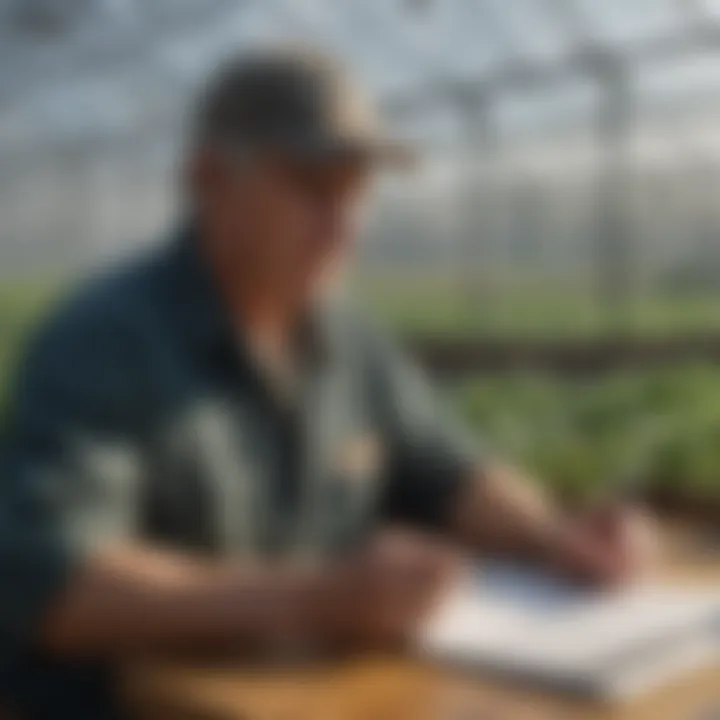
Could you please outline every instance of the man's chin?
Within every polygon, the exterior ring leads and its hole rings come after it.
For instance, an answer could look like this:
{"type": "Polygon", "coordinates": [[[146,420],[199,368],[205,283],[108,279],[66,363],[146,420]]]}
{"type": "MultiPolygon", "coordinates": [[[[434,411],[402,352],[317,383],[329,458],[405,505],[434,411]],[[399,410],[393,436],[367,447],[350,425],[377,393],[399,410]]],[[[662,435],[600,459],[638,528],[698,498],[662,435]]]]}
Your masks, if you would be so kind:
{"type": "Polygon", "coordinates": [[[323,269],[305,273],[301,276],[293,275],[280,284],[284,289],[284,293],[289,301],[296,306],[303,307],[313,306],[319,303],[323,303],[340,298],[345,292],[342,273],[334,269],[323,269]]]}

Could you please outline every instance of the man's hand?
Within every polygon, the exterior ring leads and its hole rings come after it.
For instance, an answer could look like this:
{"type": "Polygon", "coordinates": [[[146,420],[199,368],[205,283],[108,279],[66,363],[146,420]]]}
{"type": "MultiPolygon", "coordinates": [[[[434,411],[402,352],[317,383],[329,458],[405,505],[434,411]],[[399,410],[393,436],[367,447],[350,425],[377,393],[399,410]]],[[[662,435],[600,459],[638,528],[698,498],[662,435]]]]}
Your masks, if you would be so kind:
{"type": "Polygon", "coordinates": [[[621,507],[602,507],[568,520],[540,485],[515,468],[487,463],[470,478],[451,509],[449,525],[457,538],[471,549],[491,554],[499,554],[544,565],[584,582],[609,586],[629,581],[641,574],[650,566],[655,552],[655,532],[649,517],[638,510],[621,507]]]}
{"type": "Polygon", "coordinates": [[[649,516],[638,509],[625,506],[607,506],[597,508],[582,515],[562,526],[550,541],[547,555],[549,563],[560,571],[578,580],[604,586],[611,586],[631,582],[651,569],[657,554],[657,541],[655,529],[649,516]]]}
{"type": "Polygon", "coordinates": [[[335,646],[374,647],[401,644],[410,638],[431,609],[460,565],[457,553],[448,546],[422,536],[400,531],[384,531],[371,540],[366,546],[341,560],[326,570],[320,582],[314,608],[316,633],[319,639],[335,646]]]}

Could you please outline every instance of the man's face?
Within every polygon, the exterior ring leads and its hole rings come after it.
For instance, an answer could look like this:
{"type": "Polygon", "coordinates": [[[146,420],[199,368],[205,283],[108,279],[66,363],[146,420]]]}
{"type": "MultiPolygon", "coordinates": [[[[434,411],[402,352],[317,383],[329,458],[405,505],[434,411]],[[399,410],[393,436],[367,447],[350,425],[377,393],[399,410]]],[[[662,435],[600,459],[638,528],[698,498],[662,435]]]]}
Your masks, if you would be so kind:
{"type": "Polygon", "coordinates": [[[280,154],[267,153],[255,158],[243,167],[225,167],[215,183],[209,198],[213,214],[222,227],[227,246],[225,254],[229,262],[241,264],[245,274],[250,267],[255,277],[289,299],[303,301],[316,294],[344,263],[352,249],[368,184],[368,164],[358,159],[301,160],[280,154]]]}

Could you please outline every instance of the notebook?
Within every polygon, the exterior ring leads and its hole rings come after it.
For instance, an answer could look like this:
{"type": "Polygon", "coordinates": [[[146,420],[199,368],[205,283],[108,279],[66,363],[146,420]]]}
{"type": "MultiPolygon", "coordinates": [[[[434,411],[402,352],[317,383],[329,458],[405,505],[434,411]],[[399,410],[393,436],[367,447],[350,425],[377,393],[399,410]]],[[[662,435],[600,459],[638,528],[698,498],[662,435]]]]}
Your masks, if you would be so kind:
{"type": "Polygon", "coordinates": [[[524,682],[604,700],[617,700],[644,693],[694,670],[720,664],[720,591],[681,588],[648,583],[610,593],[588,591],[529,569],[505,564],[490,564],[474,572],[444,600],[423,631],[419,640],[420,651],[429,657],[503,674],[524,682]]]}

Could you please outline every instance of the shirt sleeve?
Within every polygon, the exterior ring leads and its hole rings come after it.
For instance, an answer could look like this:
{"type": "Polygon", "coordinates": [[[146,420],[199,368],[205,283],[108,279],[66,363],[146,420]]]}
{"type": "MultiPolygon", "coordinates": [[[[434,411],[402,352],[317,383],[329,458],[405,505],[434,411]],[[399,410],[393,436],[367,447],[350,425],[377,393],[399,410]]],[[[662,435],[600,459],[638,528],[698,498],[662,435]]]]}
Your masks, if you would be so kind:
{"type": "Polygon", "coordinates": [[[140,451],[129,411],[130,393],[126,383],[130,371],[117,337],[109,337],[108,327],[96,330],[59,327],[46,333],[29,354],[14,384],[10,405],[0,436],[0,643],[4,653],[28,649],[37,637],[43,617],[89,551],[104,543],[128,537],[135,523],[137,503],[135,499],[141,475],[140,451]]]}
{"type": "Polygon", "coordinates": [[[481,460],[478,440],[448,408],[423,371],[399,348],[386,339],[380,337],[373,347],[376,406],[380,407],[388,464],[388,473],[384,505],[385,515],[391,519],[432,528],[441,528],[447,520],[450,503],[481,460]]]}

